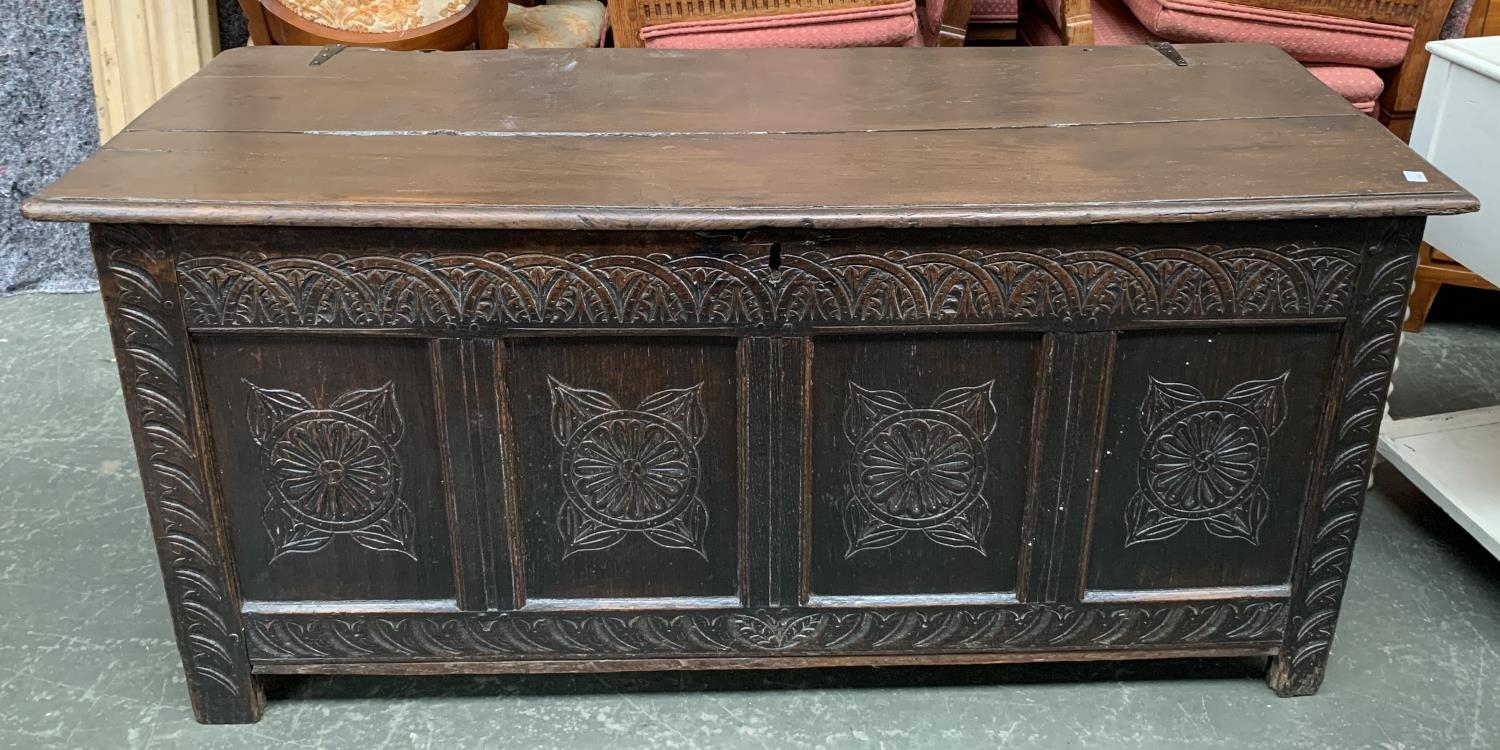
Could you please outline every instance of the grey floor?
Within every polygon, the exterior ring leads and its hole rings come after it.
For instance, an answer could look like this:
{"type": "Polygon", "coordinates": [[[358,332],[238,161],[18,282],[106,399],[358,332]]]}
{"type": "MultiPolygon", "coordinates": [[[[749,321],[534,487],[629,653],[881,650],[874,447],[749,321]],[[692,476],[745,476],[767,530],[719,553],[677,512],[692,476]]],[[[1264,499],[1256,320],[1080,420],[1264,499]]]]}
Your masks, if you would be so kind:
{"type": "MultiPolygon", "coordinates": [[[[945,748],[1500,748],[1500,565],[1387,466],[1377,471],[1327,681],[1317,697],[1277,700],[1260,681],[1261,664],[1246,661],[1152,662],[1112,665],[643,675],[462,678],[310,678],[273,682],[266,716],[257,726],[207,727],[193,723],[171,636],[100,303],[93,294],[0,298],[0,746],[201,748],[360,747],[945,748]]],[[[1500,403],[1500,321],[1450,317],[1406,340],[1393,408],[1402,417],[1500,403]]]]}

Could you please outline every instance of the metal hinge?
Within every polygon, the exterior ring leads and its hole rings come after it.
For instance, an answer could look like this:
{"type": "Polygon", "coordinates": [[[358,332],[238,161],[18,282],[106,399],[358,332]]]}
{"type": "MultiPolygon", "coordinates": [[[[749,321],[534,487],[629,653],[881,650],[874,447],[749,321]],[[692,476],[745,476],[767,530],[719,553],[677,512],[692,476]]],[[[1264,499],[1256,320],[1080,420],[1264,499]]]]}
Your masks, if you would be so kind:
{"type": "Polygon", "coordinates": [[[347,46],[342,44],[335,44],[325,46],[315,55],[309,63],[309,67],[316,67],[321,65],[333,57],[347,48],[347,46]]]}
{"type": "Polygon", "coordinates": [[[1174,63],[1177,67],[1186,67],[1190,64],[1186,61],[1170,42],[1151,42],[1147,45],[1155,50],[1174,63]]]}

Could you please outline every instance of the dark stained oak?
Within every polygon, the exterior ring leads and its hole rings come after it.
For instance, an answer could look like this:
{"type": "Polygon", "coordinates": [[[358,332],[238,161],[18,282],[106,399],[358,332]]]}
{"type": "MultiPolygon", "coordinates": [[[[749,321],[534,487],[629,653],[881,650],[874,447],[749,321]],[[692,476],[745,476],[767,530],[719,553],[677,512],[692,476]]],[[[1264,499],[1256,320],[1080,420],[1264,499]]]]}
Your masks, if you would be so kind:
{"type": "MultiPolygon", "coordinates": [[[[575,600],[602,598],[725,597],[738,602],[739,520],[742,516],[738,456],[736,339],[731,338],[637,337],[607,339],[534,337],[511,339],[500,368],[509,393],[510,436],[519,463],[517,493],[526,557],[517,567],[524,571],[526,600],[575,600]],[[645,521],[633,522],[651,512],[626,509],[620,515],[632,522],[587,538],[585,531],[559,536],[560,513],[605,493],[571,492],[562,485],[593,477],[588,468],[635,445],[648,457],[656,454],[648,446],[680,448],[643,487],[689,506],[680,534],[651,537],[645,521]],[[670,446],[676,435],[671,424],[634,420],[652,395],[682,390],[683,413],[719,428],[670,446]],[[571,442],[563,444],[553,424],[559,413],[562,387],[584,392],[577,399],[611,399],[615,403],[564,436],[571,442]],[[677,473],[696,473],[695,487],[677,487],[677,473]]],[[[631,498],[615,495],[624,506],[631,498]]]]}
{"type": "Polygon", "coordinates": [[[345,51],[309,68],[306,50],[258,49],[221,56],[75,170],[25,203],[31,217],[89,221],[165,584],[195,714],[207,723],[256,721],[263,674],[415,674],[757,668],[1260,655],[1279,695],[1315,693],[1325,674],[1424,215],[1474,209],[1474,199],[1272,49],[1253,46],[1183,46],[1184,68],[1150,48],[416,54],[345,51]]]}
{"type": "Polygon", "coordinates": [[[1082,51],[975,49],[947,56],[891,50],[771,50],[725,53],[580,51],[488,52],[424,55],[348,50],[313,68],[305,62],[309,51],[278,49],[222,57],[170,95],[78,169],[27,201],[28,216],[63,220],[170,223],[547,228],[963,226],[1389,215],[1400,210],[1444,213],[1464,210],[1470,200],[1460,189],[1268,46],[1185,46],[1186,68],[1145,47],[1082,51]],[[678,69],[694,70],[681,87],[659,83],[678,69]],[[1405,171],[1424,171],[1427,183],[1409,182],[1405,171]],[[371,108],[367,97],[400,105],[371,108]]]}
{"type": "Polygon", "coordinates": [[[308,131],[617,134],[842,132],[872,130],[941,130],[1174,120],[1350,115],[1344,101],[1296,67],[1279,65],[1286,55],[1270,45],[1180,46],[1190,66],[1178,68],[1149,47],[1102,47],[1082,56],[1052,48],[972,49],[955,56],[896,49],[810,50],[727,50],[707,54],[681,51],[519,50],[442,55],[397,55],[346,50],[314,68],[307,63],[318,50],[275,49],[227,51],[127,127],[139,131],[304,132],[308,131]],[[694,73],[662,87],[659,76],[677,67],[691,67],[694,73]],[[400,97],[405,107],[370,109],[371,98],[400,97]],[[1070,85],[1081,78],[1091,79],[1088,97],[1070,85]],[[319,101],[316,107],[298,106],[301,101],[319,101]]]}
{"type": "Polygon", "coordinates": [[[1026,505],[1026,452],[1010,448],[1029,444],[1040,336],[1029,332],[1016,334],[842,336],[813,338],[809,428],[811,506],[804,510],[810,526],[810,596],[822,603],[848,596],[903,596],[918,602],[933,595],[982,594],[1014,600],[1021,554],[1022,518],[1026,505]],[[857,480],[879,492],[891,476],[882,471],[890,455],[934,438],[955,440],[954,447],[996,446],[974,469],[975,502],[954,517],[953,533],[934,535],[899,519],[928,514],[897,510],[898,527],[849,538],[844,525],[866,516],[850,478],[851,465],[863,472],[857,480]],[[887,392],[912,419],[865,418],[866,433],[847,424],[852,401],[871,392],[887,392]],[[932,408],[943,393],[968,388],[979,409],[958,409],[960,420],[932,408]],[[881,532],[900,537],[886,547],[881,532]]]}
{"type": "Polygon", "coordinates": [[[1307,493],[1320,424],[1324,421],[1335,335],[1326,328],[1278,327],[1234,330],[1214,329],[1122,335],[1117,339],[1108,402],[1113,408],[1104,417],[1103,454],[1096,477],[1101,489],[1088,513],[1092,519],[1084,581],[1088,594],[1105,594],[1114,590],[1181,589],[1228,585],[1245,586],[1275,585],[1286,581],[1296,539],[1298,518],[1288,514],[1267,514],[1253,544],[1229,544],[1209,530],[1203,521],[1190,522],[1172,537],[1172,545],[1132,543],[1127,520],[1142,463],[1171,461],[1171,457],[1151,450],[1152,439],[1140,414],[1154,377],[1198,390],[1209,400],[1218,399],[1243,382],[1287,377],[1281,389],[1286,411],[1283,423],[1264,436],[1268,464],[1277,468],[1266,474],[1262,487],[1271,507],[1295,507],[1307,493]]]}

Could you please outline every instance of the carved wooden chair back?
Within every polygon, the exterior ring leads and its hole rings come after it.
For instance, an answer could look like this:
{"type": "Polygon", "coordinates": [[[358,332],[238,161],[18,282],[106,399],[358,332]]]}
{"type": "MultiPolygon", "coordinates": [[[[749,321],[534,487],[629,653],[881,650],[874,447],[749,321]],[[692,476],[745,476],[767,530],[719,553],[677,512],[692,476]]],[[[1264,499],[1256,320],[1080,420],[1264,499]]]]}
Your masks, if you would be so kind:
{"type": "MultiPolygon", "coordinates": [[[[893,0],[611,0],[608,4],[610,23],[616,47],[640,48],[645,46],[640,33],[643,28],[670,23],[769,17],[811,12],[866,8],[890,4],[893,0]]],[[[934,32],[934,46],[962,46],[973,0],[951,0],[945,5],[942,21],[934,32]]]]}
{"type": "Polygon", "coordinates": [[[255,45],[296,45],[317,46],[335,44],[357,47],[375,47],[394,50],[423,50],[502,49],[507,47],[508,37],[504,24],[507,7],[507,0],[470,0],[461,10],[443,19],[412,30],[374,33],[341,30],[320,24],[303,17],[277,0],[238,0],[247,19],[251,40],[255,45]]]}

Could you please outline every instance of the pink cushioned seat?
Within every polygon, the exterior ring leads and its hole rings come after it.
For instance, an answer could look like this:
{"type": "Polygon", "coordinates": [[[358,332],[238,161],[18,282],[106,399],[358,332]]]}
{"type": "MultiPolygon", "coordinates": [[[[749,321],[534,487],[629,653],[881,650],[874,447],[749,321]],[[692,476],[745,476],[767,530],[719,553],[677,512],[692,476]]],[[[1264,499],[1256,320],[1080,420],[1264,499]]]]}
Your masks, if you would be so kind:
{"type": "MultiPolygon", "coordinates": [[[[1241,5],[1215,0],[1124,0],[1125,4],[1144,28],[1163,39],[1174,42],[1231,42],[1275,44],[1299,61],[1351,65],[1379,69],[1399,65],[1412,39],[1413,29],[1400,26],[1241,5]]],[[[1060,16],[1060,0],[1044,0],[1054,19],[1060,16]]]]}
{"type": "Polygon", "coordinates": [[[1377,69],[1399,65],[1412,39],[1413,29],[1394,25],[1238,5],[1217,0],[1125,0],[1126,4],[1141,23],[1155,34],[1173,42],[1253,42],[1274,44],[1301,62],[1344,64],[1377,69]]]}
{"type": "MultiPolygon", "coordinates": [[[[1356,108],[1367,113],[1372,113],[1385,84],[1379,75],[1367,67],[1325,64],[1304,64],[1310,73],[1343,97],[1356,108]]],[[[1091,0],[1091,11],[1095,44],[1102,46],[1145,43],[1162,40],[1139,21],[1129,10],[1116,0],[1091,0]]],[[[1044,12],[1029,12],[1022,15],[1019,34],[1023,42],[1031,46],[1060,46],[1063,42],[1055,24],[1044,12]]]]}
{"type": "MultiPolygon", "coordinates": [[[[1018,0],[973,0],[970,18],[971,22],[994,23],[1014,23],[1018,18],[1018,0]]],[[[943,3],[937,2],[940,11],[943,3]]]]}
{"type": "Polygon", "coordinates": [[[1306,68],[1323,83],[1341,95],[1355,107],[1367,113],[1374,113],[1376,103],[1384,89],[1384,81],[1375,71],[1364,67],[1320,64],[1306,64],[1306,68]]]}
{"type": "MultiPolygon", "coordinates": [[[[971,24],[1002,24],[1015,23],[1018,19],[1019,0],[973,0],[969,20],[971,24]]],[[[927,0],[924,9],[924,15],[929,27],[935,29],[940,23],[946,5],[945,0],[927,0]]]]}
{"type": "MultiPolygon", "coordinates": [[[[1092,0],[1091,13],[1095,45],[1106,46],[1146,43],[1163,40],[1150,32],[1127,10],[1116,0],[1092,0]]],[[[1022,16],[1019,32],[1020,39],[1029,46],[1061,46],[1063,42],[1055,22],[1042,13],[1028,12],[1022,16]]]]}
{"type": "Polygon", "coordinates": [[[915,0],[906,0],[885,5],[748,18],[677,22],[644,27],[639,34],[646,47],[664,49],[807,48],[880,47],[921,46],[915,0]]]}

